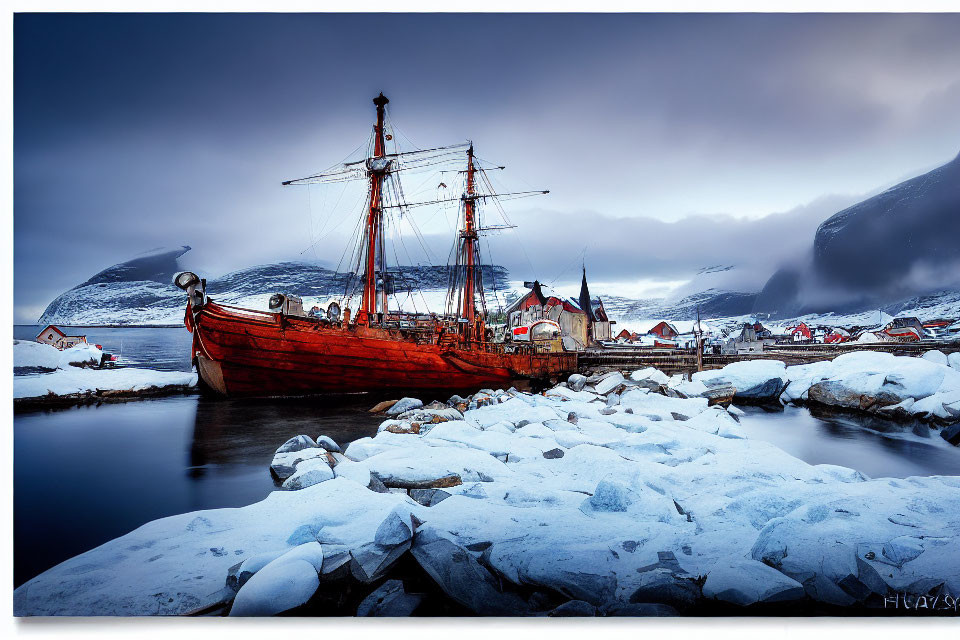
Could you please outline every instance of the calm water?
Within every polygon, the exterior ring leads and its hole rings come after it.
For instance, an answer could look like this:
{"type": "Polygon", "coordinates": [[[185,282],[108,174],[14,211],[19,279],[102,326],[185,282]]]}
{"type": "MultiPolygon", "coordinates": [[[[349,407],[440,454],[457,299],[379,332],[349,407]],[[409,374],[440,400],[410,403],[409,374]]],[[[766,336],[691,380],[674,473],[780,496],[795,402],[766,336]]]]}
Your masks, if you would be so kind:
{"type": "MultiPolygon", "coordinates": [[[[156,518],[201,509],[242,506],[258,501],[276,488],[268,469],[274,450],[290,436],[327,434],[342,445],[375,432],[381,418],[366,411],[379,397],[356,396],[333,399],[261,400],[214,400],[191,396],[14,415],[14,579],[16,586],[60,562],[92,548],[156,518]]],[[[945,474],[960,475],[960,449],[952,447],[935,433],[929,439],[916,436],[910,430],[847,416],[814,415],[805,409],[790,407],[772,414],[750,407],[740,423],[749,436],[765,440],[812,464],[829,463],[852,467],[872,477],[945,474]]],[[[189,371],[190,334],[183,329],[119,329],[79,328],[70,332],[82,333],[117,354],[122,343],[125,364],[189,371]]],[[[32,339],[40,327],[15,326],[14,338],[32,339]]]]}
{"type": "MultiPolygon", "coordinates": [[[[101,345],[106,352],[120,356],[120,364],[124,366],[140,367],[164,370],[190,371],[192,368],[190,354],[192,335],[184,326],[172,328],[110,328],[88,327],[60,327],[69,335],[86,335],[88,342],[101,345]]],[[[14,325],[14,339],[27,340],[34,340],[43,326],[37,325],[14,325]]]]}
{"type": "Polygon", "coordinates": [[[918,424],[917,431],[928,434],[924,437],[914,434],[912,425],[902,425],[856,414],[839,414],[815,409],[787,406],[781,411],[768,412],[758,407],[742,407],[748,415],[741,417],[741,426],[749,437],[768,441],[790,454],[811,464],[835,464],[855,469],[871,477],[906,477],[914,475],[960,475],[960,448],[952,446],[935,431],[918,424]]]}
{"type": "Polygon", "coordinates": [[[214,400],[190,396],[14,415],[14,577],[16,585],[61,562],[157,518],[202,509],[242,506],[261,500],[276,487],[268,468],[276,448],[288,438],[302,433],[314,437],[322,433],[330,436],[343,446],[354,439],[375,433],[382,418],[367,412],[371,404],[365,397],[333,400],[303,399],[290,401],[214,400]]]}

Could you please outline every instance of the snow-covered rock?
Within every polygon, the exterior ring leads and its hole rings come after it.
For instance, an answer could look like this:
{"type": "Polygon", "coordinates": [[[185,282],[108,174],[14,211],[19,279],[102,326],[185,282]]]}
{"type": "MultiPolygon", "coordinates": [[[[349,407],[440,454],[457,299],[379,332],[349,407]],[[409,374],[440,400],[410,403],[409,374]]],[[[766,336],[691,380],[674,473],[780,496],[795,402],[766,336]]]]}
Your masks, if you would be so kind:
{"type": "Polygon", "coordinates": [[[944,365],[948,365],[948,360],[947,355],[942,352],[938,350],[931,350],[924,353],[921,357],[924,359],[934,363],[944,365]]]}
{"type": "Polygon", "coordinates": [[[948,366],[956,370],[960,371],[960,352],[953,352],[947,356],[948,366]]]}
{"type": "Polygon", "coordinates": [[[321,435],[316,438],[316,445],[330,452],[342,453],[340,446],[331,438],[329,436],[321,435]]]}
{"type": "Polygon", "coordinates": [[[410,410],[423,407],[423,401],[416,398],[405,397],[393,404],[390,408],[384,412],[388,415],[395,416],[410,410]]]}
{"type": "Polygon", "coordinates": [[[783,391],[787,384],[786,368],[783,362],[775,360],[748,360],[729,364],[721,369],[694,373],[691,379],[709,386],[731,385],[736,388],[735,400],[764,401],[776,400],[783,391]]]}
{"type": "Polygon", "coordinates": [[[280,454],[300,451],[309,448],[314,448],[318,446],[316,442],[311,437],[304,435],[299,435],[291,438],[278,448],[275,453],[280,454]]]}
{"type": "Polygon", "coordinates": [[[283,483],[283,488],[290,490],[299,490],[334,478],[334,472],[324,456],[304,460],[296,465],[294,473],[289,476],[283,483]]]}
{"type": "Polygon", "coordinates": [[[950,422],[960,421],[960,372],[952,368],[935,355],[928,357],[903,357],[881,352],[857,351],[844,354],[832,360],[788,368],[787,375],[790,381],[782,397],[783,401],[808,400],[827,405],[880,413],[892,416],[908,414],[920,418],[950,422]]]}
{"type": "Polygon", "coordinates": [[[95,367],[100,365],[103,355],[102,351],[95,346],[90,344],[82,343],[61,351],[60,366],[61,369],[71,366],[76,367],[95,367]]]}
{"type": "Polygon", "coordinates": [[[299,464],[304,461],[319,458],[324,464],[329,466],[326,458],[328,452],[318,447],[314,446],[297,450],[281,452],[276,453],[271,463],[271,470],[278,479],[285,480],[292,476],[296,471],[299,464]]]}
{"type": "Polygon", "coordinates": [[[237,593],[230,611],[230,616],[272,616],[305,604],[320,586],[319,575],[323,560],[322,546],[314,540],[299,546],[273,560],[250,577],[237,593]]]}
{"type": "Polygon", "coordinates": [[[795,580],[760,562],[737,555],[719,560],[710,571],[703,586],[703,596],[721,600],[741,606],[745,606],[760,602],[773,602],[802,599],[805,594],[803,586],[795,580]]]}
{"type": "Polygon", "coordinates": [[[572,374],[568,379],[567,383],[570,389],[576,392],[582,391],[582,390],[585,385],[587,380],[586,376],[579,374],[572,374]]]}
{"type": "Polygon", "coordinates": [[[13,340],[14,356],[14,367],[52,371],[59,369],[69,369],[73,367],[96,367],[100,365],[103,355],[102,351],[92,344],[82,343],[62,351],[50,345],[33,341],[21,340],[13,340]]]}

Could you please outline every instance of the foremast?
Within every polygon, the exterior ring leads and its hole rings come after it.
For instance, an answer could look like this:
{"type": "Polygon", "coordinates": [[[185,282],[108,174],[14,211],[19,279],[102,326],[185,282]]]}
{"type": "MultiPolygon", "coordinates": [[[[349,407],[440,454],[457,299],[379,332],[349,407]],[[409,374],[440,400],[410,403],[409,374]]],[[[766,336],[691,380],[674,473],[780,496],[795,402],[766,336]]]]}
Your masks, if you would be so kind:
{"type": "Polygon", "coordinates": [[[387,289],[385,279],[381,288],[381,299],[378,306],[377,291],[377,266],[379,262],[381,275],[384,269],[385,262],[383,238],[383,186],[389,164],[385,157],[385,136],[384,129],[385,107],[390,101],[382,92],[373,101],[377,110],[377,121],[375,126],[373,155],[367,162],[369,185],[368,209],[365,227],[365,271],[363,292],[357,321],[369,326],[375,322],[379,307],[380,313],[387,314],[387,289]]]}

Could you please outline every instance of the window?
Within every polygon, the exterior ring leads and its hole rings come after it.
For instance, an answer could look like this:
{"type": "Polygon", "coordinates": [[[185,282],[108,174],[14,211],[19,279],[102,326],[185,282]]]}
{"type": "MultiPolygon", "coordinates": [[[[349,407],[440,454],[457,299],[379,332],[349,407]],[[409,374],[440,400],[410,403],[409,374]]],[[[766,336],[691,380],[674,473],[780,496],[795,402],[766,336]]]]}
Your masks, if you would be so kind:
{"type": "Polygon", "coordinates": [[[531,337],[532,340],[547,340],[559,337],[559,331],[555,326],[545,323],[539,323],[532,326],[531,337]]]}

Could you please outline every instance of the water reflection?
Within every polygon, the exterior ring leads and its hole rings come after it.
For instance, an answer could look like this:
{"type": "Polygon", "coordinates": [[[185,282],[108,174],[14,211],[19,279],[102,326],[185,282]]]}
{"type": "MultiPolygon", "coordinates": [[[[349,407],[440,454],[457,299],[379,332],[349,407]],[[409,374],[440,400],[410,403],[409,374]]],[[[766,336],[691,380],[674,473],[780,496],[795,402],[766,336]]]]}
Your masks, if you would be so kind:
{"type": "Polygon", "coordinates": [[[748,436],[773,443],[788,453],[813,464],[835,464],[853,468],[871,477],[907,477],[913,475],[960,475],[960,449],[951,445],[924,425],[915,423],[901,424],[867,415],[819,407],[804,408],[787,406],[781,412],[773,413],[760,407],[742,407],[747,414],[741,418],[741,425],[748,436]]]}
{"type": "Polygon", "coordinates": [[[277,447],[291,437],[302,434],[314,437],[322,434],[331,437],[342,446],[358,438],[374,434],[383,417],[368,413],[372,401],[364,395],[328,398],[258,399],[219,399],[199,398],[197,402],[187,469],[201,474],[212,466],[225,466],[254,463],[267,469],[277,447]]]}
{"type": "Polygon", "coordinates": [[[342,445],[374,432],[382,417],[367,413],[371,401],[366,398],[243,401],[235,400],[214,401],[192,395],[153,400],[18,414],[14,416],[14,576],[15,586],[60,562],[158,518],[201,509],[242,506],[261,500],[277,488],[268,468],[276,448],[289,437],[302,433],[315,437],[324,432],[342,445]],[[64,524],[71,523],[69,536],[63,536],[64,524]]]}

